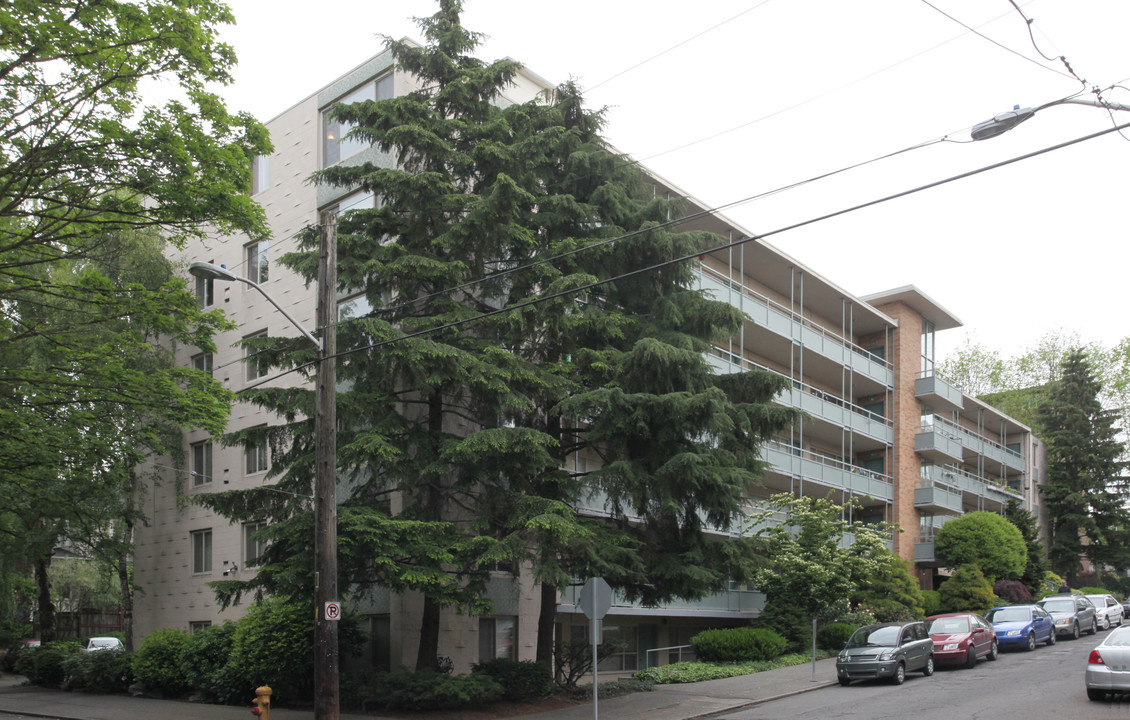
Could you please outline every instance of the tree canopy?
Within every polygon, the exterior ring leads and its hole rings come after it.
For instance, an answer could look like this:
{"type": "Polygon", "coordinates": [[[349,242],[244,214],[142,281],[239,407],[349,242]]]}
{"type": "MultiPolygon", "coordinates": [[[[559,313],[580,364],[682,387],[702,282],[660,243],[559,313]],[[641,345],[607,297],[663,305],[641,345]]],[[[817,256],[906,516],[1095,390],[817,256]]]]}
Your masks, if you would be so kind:
{"type": "Polygon", "coordinates": [[[980,511],[969,513],[945,523],[935,536],[935,552],[938,560],[944,567],[955,568],[966,565],[977,565],[991,584],[1000,579],[1019,579],[1023,573],[1027,563],[1027,548],[1021,533],[1015,526],[1003,517],[994,513],[980,511]]]}

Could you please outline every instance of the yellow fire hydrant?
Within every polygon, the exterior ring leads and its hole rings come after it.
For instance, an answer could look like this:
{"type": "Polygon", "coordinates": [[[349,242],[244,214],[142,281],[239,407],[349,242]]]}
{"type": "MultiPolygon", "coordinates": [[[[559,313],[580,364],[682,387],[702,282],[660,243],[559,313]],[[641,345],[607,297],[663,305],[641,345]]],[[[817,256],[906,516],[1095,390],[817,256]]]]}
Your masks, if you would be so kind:
{"type": "Polygon", "coordinates": [[[268,686],[262,686],[256,689],[256,698],[252,701],[255,706],[251,711],[254,715],[260,716],[260,720],[269,720],[270,716],[270,698],[272,694],[272,689],[268,686]]]}

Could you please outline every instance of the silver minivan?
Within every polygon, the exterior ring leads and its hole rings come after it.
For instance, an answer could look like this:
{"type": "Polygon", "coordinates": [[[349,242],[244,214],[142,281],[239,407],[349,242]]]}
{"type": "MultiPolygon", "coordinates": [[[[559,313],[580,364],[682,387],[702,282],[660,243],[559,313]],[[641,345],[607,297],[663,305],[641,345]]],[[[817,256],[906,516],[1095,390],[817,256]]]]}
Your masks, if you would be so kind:
{"type": "Polygon", "coordinates": [[[862,627],[854,633],[837,656],[837,674],[840,685],[849,685],[853,680],[887,678],[895,684],[903,684],[908,672],[921,671],[925,677],[934,673],[934,647],[925,625],[922,621],[888,623],[862,627]]]}

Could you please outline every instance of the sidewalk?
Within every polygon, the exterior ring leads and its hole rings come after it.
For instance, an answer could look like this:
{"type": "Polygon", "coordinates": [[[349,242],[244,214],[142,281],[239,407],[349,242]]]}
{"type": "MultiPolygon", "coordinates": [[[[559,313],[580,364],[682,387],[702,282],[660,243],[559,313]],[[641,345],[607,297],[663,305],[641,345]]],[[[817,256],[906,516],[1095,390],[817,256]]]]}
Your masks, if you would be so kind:
{"type": "MultiPolygon", "coordinates": [[[[690,720],[747,707],[779,698],[823,688],[836,683],[834,661],[822,660],[816,666],[817,681],[812,681],[812,663],[731,678],[690,684],[660,685],[654,690],[598,701],[600,716],[622,720],[690,720]]],[[[45,689],[23,685],[23,677],[0,674],[0,712],[66,720],[152,720],[158,718],[205,720],[241,720],[250,717],[250,696],[246,708],[129,697],[125,695],[100,695],[45,689]]],[[[567,708],[524,716],[522,720],[587,720],[592,717],[592,703],[587,703],[567,708]]],[[[271,710],[272,720],[313,720],[313,712],[279,708],[271,710]]],[[[341,720],[382,720],[379,716],[342,713],[341,720]]]]}

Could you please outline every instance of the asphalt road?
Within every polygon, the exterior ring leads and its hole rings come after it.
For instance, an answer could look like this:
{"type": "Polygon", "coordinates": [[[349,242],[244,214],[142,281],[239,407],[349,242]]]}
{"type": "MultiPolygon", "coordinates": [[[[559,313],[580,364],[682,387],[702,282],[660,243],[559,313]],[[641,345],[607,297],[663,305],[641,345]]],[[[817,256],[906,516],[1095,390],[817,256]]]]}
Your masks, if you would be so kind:
{"type": "Polygon", "coordinates": [[[777,720],[781,718],[809,718],[813,720],[906,720],[931,720],[1024,718],[1031,720],[1130,718],[1130,699],[1126,698],[1100,703],[1087,700],[1083,680],[1089,652],[1103,640],[1105,631],[1093,636],[1085,635],[1074,641],[1061,639],[1052,647],[1040,646],[1033,652],[1003,651],[996,662],[980,661],[974,669],[941,668],[929,679],[918,673],[911,674],[902,687],[879,682],[858,682],[846,687],[835,686],[769,703],[743,711],[716,716],[728,720],[777,720]]]}

